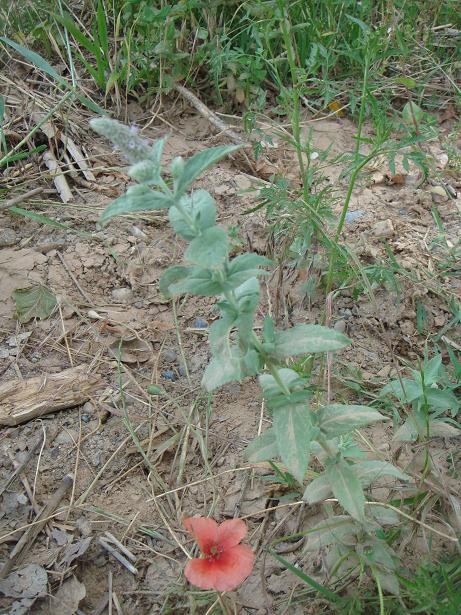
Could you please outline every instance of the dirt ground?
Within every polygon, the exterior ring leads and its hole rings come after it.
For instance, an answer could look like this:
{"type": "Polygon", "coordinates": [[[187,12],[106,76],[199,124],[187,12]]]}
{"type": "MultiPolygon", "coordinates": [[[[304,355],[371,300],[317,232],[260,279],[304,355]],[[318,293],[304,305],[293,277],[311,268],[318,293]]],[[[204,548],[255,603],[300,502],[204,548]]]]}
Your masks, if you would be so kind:
{"type": "MultiPolygon", "coordinates": [[[[14,579],[15,590],[0,599],[0,612],[64,615],[74,612],[140,614],[206,612],[215,599],[204,600],[196,612],[190,609],[198,594],[190,591],[181,574],[187,558],[178,545],[194,546],[181,527],[183,516],[212,514],[218,520],[236,515],[246,517],[250,528],[249,541],[259,556],[254,573],[233,596],[238,614],[326,613],[323,603],[286,606],[289,598],[305,587],[262,548],[271,540],[312,526],[323,517],[320,507],[287,506],[278,486],[263,477],[270,472],[266,466],[248,470],[241,451],[269,422],[263,413],[259,388],[252,379],[222,387],[211,400],[200,388],[200,379],[209,358],[205,327],[214,320],[213,301],[193,297],[176,303],[179,338],[171,305],[159,294],[158,279],[164,269],[180,260],[184,244],[173,235],[163,213],[147,213],[136,219],[116,219],[103,229],[97,224],[101,210],[116,196],[124,191],[127,179],[109,144],[92,136],[86,147],[89,156],[107,168],[97,176],[98,191],[71,182],[74,200],[38,210],[68,227],[58,228],[0,210],[0,378],[2,382],[54,374],[77,366],[100,379],[85,403],[0,431],[0,472],[3,486],[35,444],[34,454],[16,479],[3,490],[0,511],[0,560],[10,558],[23,531],[69,475],[73,477],[65,494],[50,513],[51,521],[24,549],[15,567],[24,573],[14,579]],[[58,305],[49,318],[18,324],[11,292],[39,283],[47,287],[58,297],[58,305]],[[169,397],[150,396],[146,391],[149,384],[162,385],[169,397]],[[111,547],[126,559],[114,558],[106,531],[120,541],[111,547]],[[112,611],[106,606],[109,591],[113,599],[112,611]],[[147,452],[143,458],[135,441],[147,452]]],[[[337,400],[354,399],[351,381],[376,393],[395,373],[394,362],[413,362],[422,356],[426,337],[417,332],[416,300],[424,303],[431,333],[441,332],[451,317],[446,297],[451,293],[461,297],[461,278],[449,277],[435,289],[430,274],[443,254],[431,243],[440,235],[431,212],[435,198],[428,184],[420,185],[416,172],[394,182],[384,161],[355,189],[343,239],[365,266],[386,257],[387,244],[408,276],[400,276],[401,294],[381,286],[354,299],[347,288],[333,298],[330,324],[350,336],[353,344],[335,357],[333,393],[337,400]]],[[[268,247],[264,210],[244,215],[256,202],[256,193],[249,190],[260,181],[237,159],[227,159],[208,171],[195,185],[206,188],[217,200],[221,225],[240,228],[236,251],[250,248],[266,255],[268,247]]],[[[186,156],[224,140],[214,136],[206,119],[186,113],[176,118],[164,160],[186,156]]],[[[283,301],[280,324],[321,322],[326,310],[321,291],[306,303],[300,293],[304,278],[287,270],[282,287],[283,301]]],[[[331,118],[306,124],[314,130],[314,147],[322,150],[332,143],[332,155],[352,151],[354,127],[347,118],[331,118]]],[[[287,542],[280,545],[283,556],[323,582],[322,553],[311,556],[287,542]]],[[[461,200],[438,197],[437,209],[453,243],[459,237],[461,200]]],[[[391,461],[397,459],[391,424],[365,430],[366,438],[391,461]]],[[[441,467],[461,471],[461,457],[453,441],[436,440],[432,452],[441,467]]],[[[408,558],[419,559],[428,551],[428,536],[415,529],[414,540],[406,546],[408,558]]],[[[399,466],[418,465],[418,447],[405,446],[399,453],[399,466]]],[[[337,166],[324,170],[336,189],[345,192],[337,166]]],[[[265,285],[265,303],[273,306],[278,276],[265,285]]],[[[146,136],[157,139],[170,129],[160,122],[146,130],[146,136]]],[[[282,163],[287,169],[290,156],[280,145],[282,163]]],[[[383,485],[381,497],[388,496],[393,485],[383,485]]],[[[270,154],[277,164],[278,151],[275,147],[270,154]]],[[[433,146],[434,160],[443,150],[433,146]]],[[[442,540],[431,545],[444,550],[442,540]]],[[[445,473],[444,480],[458,482],[445,473]]]]}

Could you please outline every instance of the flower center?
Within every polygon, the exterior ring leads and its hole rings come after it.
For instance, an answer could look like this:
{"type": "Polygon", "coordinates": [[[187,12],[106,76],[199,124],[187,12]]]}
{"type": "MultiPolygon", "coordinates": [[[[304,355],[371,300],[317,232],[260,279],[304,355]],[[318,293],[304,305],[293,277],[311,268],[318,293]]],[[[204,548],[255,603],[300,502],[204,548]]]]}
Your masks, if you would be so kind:
{"type": "Polygon", "coordinates": [[[224,551],[224,548],[220,545],[212,545],[209,549],[207,555],[206,554],[207,559],[211,560],[211,561],[219,559],[221,555],[224,551]]]}

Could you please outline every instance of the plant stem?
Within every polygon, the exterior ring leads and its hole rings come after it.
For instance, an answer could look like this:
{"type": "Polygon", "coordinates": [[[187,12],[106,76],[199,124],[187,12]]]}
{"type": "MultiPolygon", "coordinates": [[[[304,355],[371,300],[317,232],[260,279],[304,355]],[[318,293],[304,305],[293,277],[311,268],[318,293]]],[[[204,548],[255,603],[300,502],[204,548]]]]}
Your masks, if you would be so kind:
{"type": "MultiPolygon", "coordinates": [[[[369,72],[369,57],[367,53],[365,60],[364,72],[361,97],[361,103],[357,130],[355,150],[354,153],[355,161],[357,161],[359,156],[363,126],[365,118],[367,92],[369,72]]],[[[360,171],[370,159],[368,155],[363,162],[356,166],[352,173],[349,183],[348,189],[335,234],[335,244],[337,244],[340,238],[345,222],[352,194],[354,188],[360,171]]],[[[332,288],[333,276],[337,255],[337,246],[334,245],[331,255],[326,288],[326,295],[330,293],[332,288]]]]}

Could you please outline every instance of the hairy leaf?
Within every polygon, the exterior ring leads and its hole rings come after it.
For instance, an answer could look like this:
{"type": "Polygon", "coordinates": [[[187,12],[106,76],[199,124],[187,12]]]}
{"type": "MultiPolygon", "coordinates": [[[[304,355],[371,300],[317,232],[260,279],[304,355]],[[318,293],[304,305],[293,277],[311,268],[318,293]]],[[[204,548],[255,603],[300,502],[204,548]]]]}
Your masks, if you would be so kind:
{"type": "Polygon", "coordinates": [[[279,456],[278,447],[274,430],[272,427],[251,442],[245,450],[244,453],[245,458],[250,462],[258,462],[272,459],[279,456]]]}
{"type": "Polygon", "coordinates": [[[312,505],[313,504],[320,502],[332,496],[332,490],[329,483],[328,479],[324,474],[313,480],[307,487],[304,492],[303,496],[303,500],[312,505]]]}
{"type": "Polygon", "coordinates": [[[403,481],[407,481],[411,480],[411,477],[405,474],[398,468],[388,462],[376,460],[370,460],[355,464],[352,468],[355,474],[360,481],[363,487],[367,487],[382,476],[391,476],[399,479],[403,481]]]}
{"type": "Polygon", "coordinates": [[[350,516],[346,515],[340,515],[332,517],[321,522],[314,527],[309,529],[306,533],[308,538],[304,548],[307,552],[317,551],[324,547],[339,543],[348,542],[352,542],[358,530],[357,526],[350,516]]]}
{"type": "Polygon", "coordinates": [[[191,242],[185,253],[185,259],[197,265],[205,267],[216,267],[220,266],[226,261],[229,251],[229,244],[227,234],[223,227],[214,226],[205,230],[191,242]]]}
{"type": "Polygon", "coordinates": [[[314,430],[311,421],[309,410],[304,405],[288,406],[288,405],[274,412],[273,425],[281,458],[290,473],[302,484],[307,468],[310,452],[310,444],[314,434],[314,430]]]}
{"type": "Polygon", "coordinates": [[[179,295],[189,293],[201,296],[212,296],[220,294],[223,290],[222,284],[214,279],[213,275],[213,271],[206,269],[197,267],[189,269],[189,273],[187,277],[175,283],[170,285],[169,290],[172,295],[179,295]]]}
{"type": "Polygon", "coordinates": [[[275,334],[275,351],[274,356],[280,360],[288,357],[312,353],[332,351],[338,350],[352,343],[346,336],[332,329],[319,325],[298,325],[285,331],[277,331],[275,334]]]}
{"type": "Polygon", "coordinates": [[[187,267],[181,266],[172,266],[162,273],[159,283],[159,289],[162,294],[168,299],[172,297],[174,293],[170,293],[170,286],[177,284],[187,279],[190,273],[191,269],[187,267]]]}
{"type": "Polygon", "coordinates": [[[189,241],[195,238],[202,232],[215,225],[216,219],[216,208],[214,200],[209,193],[204,190],[196,190],[189,196],[182,197],[180,203],[182,207],[192,219],[192,225],[186,220],[180,210],[176,207],[171,207],[169,211],[169,220],[176,233],[189,241]]]}
{"type": "Polygon", "coordinates": [[[335,496],[343,508],[355,519],[359,521],[364,521],[365,497],[359,480],[351,467],[347,462],[342,460],[328,466],[326,470],[326,476],[328,481],[335,496]]]}
{"type": "Polygon", "coordinates": [[[104,222],[115,216],[136,213],[142,211],[165,209],[169,207],[173,204],[172,198],[159,191],[153,191],[145,185],[135,185],[128,188],[126,193],[115,200],[106,208],[101,216],[101,221],[104,222]]]}
{"type": "Polygon", "coordinates": [[[229,154],[241,148],[238,144],[233,146],[218,146],[201,151],[194,155],[185,162],[182,172],[175,182],[175,196],[182,196],[193,182],[208,168],[229,154]]]}
{"type": "Polygon", "coordinates": [[[322,432],[328,437],[333,437],[346,434],[353,430],[381,420],[388,420],[386,417],[374,409],[367,406],[355,405],[331,404],[320,409],[318,413],[319,426],[322,432]]]}

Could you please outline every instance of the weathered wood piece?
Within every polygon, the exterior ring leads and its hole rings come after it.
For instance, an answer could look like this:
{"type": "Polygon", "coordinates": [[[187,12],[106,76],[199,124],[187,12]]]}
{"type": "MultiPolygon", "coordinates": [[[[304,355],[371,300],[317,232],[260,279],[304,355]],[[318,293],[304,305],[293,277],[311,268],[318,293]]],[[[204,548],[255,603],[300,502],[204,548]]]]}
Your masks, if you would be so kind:
{"type": "Polygon", "coordinates": [[[15,379],[0,385],[0,425],[15,426],[30,420],[50,413],[80,405],[89,400],[90,396],[101,384],[101,380],[98,375],[89,373],[89,365],[82,365],[54,374],[46,374],[30,378],[25,380],[15,379]]]}

